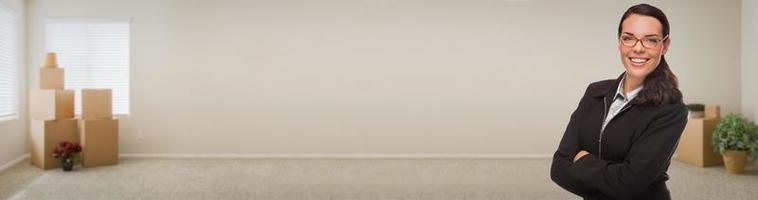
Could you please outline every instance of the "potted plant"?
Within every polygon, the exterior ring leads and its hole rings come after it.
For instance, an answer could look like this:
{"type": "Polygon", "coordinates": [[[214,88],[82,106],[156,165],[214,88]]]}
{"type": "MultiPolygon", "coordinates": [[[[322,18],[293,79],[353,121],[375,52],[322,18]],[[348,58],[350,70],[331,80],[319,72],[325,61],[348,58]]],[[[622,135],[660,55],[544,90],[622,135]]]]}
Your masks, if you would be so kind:
{"type": "Polygon", "coordinates": [[[691,103],[693,104],[688,104],[686,105],[688,112],[688,118],[702,118],[704,117],[704,113],[705,105],[701,104],[691,103]]]}
{"type": "Polygon", "coordinates": [[[751,123],[740,114],[730,114],[722,119],[714,131],[712,139],[712,145],[714,150],[722,154],[727,172],[733,174],[743,174],[748,155],[753,159],[758,158],[758,129],[755,124],[751,123]]]}
{"type": "Polygon", "coordinates": [[[59,144],[53,151],[53,157],[60,160],[63,167],[63,171],[71,171],[74,165],[80,158],[80,154],[82,147],[78,143],[74,142],[64,141],[59,144]]]}

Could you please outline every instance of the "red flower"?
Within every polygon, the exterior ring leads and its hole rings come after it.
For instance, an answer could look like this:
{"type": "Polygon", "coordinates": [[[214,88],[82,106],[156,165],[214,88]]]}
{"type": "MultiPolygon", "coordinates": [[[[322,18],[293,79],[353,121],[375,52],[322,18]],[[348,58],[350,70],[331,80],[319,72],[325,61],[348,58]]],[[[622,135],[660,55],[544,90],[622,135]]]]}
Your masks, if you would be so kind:
{"type": "Polygon", "coordinates": [[[81,152],[82,148],[78,143],[74,142],[74,143],[66,141],[59,143],[59,145],[53,150],[53,157],[56,158],[64,159],[66,158],[70,158],[77,154],[81,152]]]}

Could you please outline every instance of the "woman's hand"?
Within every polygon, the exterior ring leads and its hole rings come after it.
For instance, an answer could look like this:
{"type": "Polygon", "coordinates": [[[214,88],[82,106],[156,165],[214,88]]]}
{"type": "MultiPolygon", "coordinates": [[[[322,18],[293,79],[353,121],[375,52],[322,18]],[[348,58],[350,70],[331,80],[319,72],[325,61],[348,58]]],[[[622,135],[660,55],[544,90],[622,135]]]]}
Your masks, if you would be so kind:
{"type": "Polygon", "coordinates": [[[590,153],[584,150],[582,150],[576,154],[573,161],[575,162],[580,159],[584,156],[590,153]]]}

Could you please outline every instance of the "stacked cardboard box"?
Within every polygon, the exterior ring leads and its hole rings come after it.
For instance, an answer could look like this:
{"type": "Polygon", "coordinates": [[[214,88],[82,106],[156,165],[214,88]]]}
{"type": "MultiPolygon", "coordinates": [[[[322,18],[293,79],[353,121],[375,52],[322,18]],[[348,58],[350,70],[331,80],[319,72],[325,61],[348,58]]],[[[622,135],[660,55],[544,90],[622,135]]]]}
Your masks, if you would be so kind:
{"type": "Polygon", "coordinates": [[[30,131],[31,163],[34,165],[43,169],[50,169],[60,167],[60,162],[52,157],[52,151],[58,144],[64,141],[79,142],[79,137],[77,123],[78,120],[74,118],[74,90],[64,90],[64,73],[63,69],[58,67],[55,55],[54,53],[48,53],[46,63],[40,70],[40,82],[39,80],[40,89],[35,89],[30,92],[30,131]]]}
{"type": "Polygon", "coordinates": [[[681,137],[677,149],[677,153],[676,160],[686,163],[702,167],[714,166],[723,164],[723,160],[721,155],[713,150],[711,143],[711,139],[714,131],[720,121],[720,106],[708,105],[705,108],[704,118],[693,118],[689,119],[681,137]]]}
{"type": "Polygon", "coordinates": [[[109,89],[82,89],[81,93],[82,105],[82,112],[81,119],[79,123],[80,135],[83,149],[82,156],[82,163],[84,167],[88,167],[117,164],[118,162],[118,119],[114,118],[112,112],[112,91],[109,89]]]}

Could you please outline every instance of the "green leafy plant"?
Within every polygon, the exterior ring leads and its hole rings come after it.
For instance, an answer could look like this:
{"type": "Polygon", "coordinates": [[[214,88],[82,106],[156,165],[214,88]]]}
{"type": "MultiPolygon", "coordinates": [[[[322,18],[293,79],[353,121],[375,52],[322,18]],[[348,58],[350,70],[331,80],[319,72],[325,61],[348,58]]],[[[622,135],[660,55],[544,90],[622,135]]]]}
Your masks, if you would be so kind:
{"type": "Polygon", "coordinates": [[[755,159],[758,158],[758,127],[754,123],[750,122],[740,114],[729,114],[719,122],[718,126],[714,131],[711,143],[715,151],[722,153],[727,150],[740,151],[747,151],[751,158],[755,159]]]}
{"type": "Polygon", "coordinates": [[[701,104],[691,103],[693,104],[687,104],[686,106],[688,111],[696,112],[700,112],[704,111],[705,107],[705,105],[701,104]]]}

